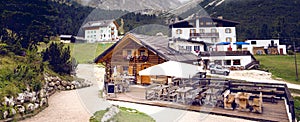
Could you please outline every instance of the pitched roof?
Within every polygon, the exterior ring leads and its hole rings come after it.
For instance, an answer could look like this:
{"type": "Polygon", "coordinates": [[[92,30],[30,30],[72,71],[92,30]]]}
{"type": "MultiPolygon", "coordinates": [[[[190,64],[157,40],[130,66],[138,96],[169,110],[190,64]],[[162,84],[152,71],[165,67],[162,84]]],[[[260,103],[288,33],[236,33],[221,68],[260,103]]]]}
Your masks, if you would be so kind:
{"type": "Polygon", "coordinates": [[[115,20],[101,20],[99,21],[90,21],[84,24],[83,27],[83,28],[98,27],[106,27],[110,25],[112,23],[116,24],[117,25],[115,22],[115,20]]]}
{"type": "Polygon", "coordinates": [[[196,19],[200,19],[200,21],[215,22],[224,24],[222,25],[225,26],[234,26],[238,24],[239,24],[239,22],[230,20],[217,18],[207,17],[197,17],[195,18],[186,20],[182,20],[171,24],[169,26],[170,28],[173,27],[175,28],[184,26],[185,27],[193,27],[193,25],[190,25],[189,22],[192,22],[196,20],[196,19]]]}
{"type": "MultiPolygon", "coordinates": [[[[168,47],[168,41],[169,41],[168,37],[162,36],[151,36],[143,35],[132,33],[128,33],[123,37],[129,36],[133,36],[134,40],[146,47],[147,49],[156,53],[157,55],[166,60],[178,61],[181,62],[187,62],[197,60],[198,58],[197,56],[191,53],[180,53],[168,47]]],[[[108,49],[98,56],[94,61],[95,63],[106,55],[116,47],[121,41],[126,41],[122,39],[121,40],[113,45],[108,49]]]]}

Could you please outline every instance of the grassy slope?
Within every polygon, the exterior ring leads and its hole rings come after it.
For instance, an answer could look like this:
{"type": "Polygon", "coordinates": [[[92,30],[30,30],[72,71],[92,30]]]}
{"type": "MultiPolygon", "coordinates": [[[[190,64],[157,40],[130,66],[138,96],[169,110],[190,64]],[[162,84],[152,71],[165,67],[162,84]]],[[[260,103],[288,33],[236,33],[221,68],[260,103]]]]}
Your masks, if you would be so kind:
{"type": "Polygon", "coordinates": [[[104,51],[112,45],[114,43],[101,44],[103,43],[78,43],[76,44],[68,44],[66,45],[70,46],[71,52],[72,57],[76,57],[74,58],[80,63],[92,63],[94,59],[98,56],[104,51]]]}
{"type": "MultiPolygon", "coordinates": [[[[260,61],[261,67],[262,69],[267,70],[273,74],[274,78],[281,78],[286,81],[291,83],[300,84],[300,80],[298,81],[296,81],[295,71],[294,56],[286,55],[288,56],[276,55],[265,55],[261,56],[257,55],[255,57],[260,61]]],[[[300,55],[298,52],[297,56],[298,68],[299,73],[300,71],[300,55]]]]}
{"type": "MultiPolygon", "coordinates": [[[[68,46],[70,46],[71,52],[72,57],[76,57],[75,58],[78,62],[79,63],[92,63],[94,59],[98,56],[104,51],[112,45],[114,43],[108,43],[104,44],[100,43],[68,43],[70,44],[65,44],[66,48],[68,46]]],[[[39,53],[40,52],[45,49],[50,45],[50,43],[46,44],[45,43],[41,43],[38,48],[39,53]]],[[[59,41],[52,41],[50,42],[55,42],[59,43],[59,41]]]]}
{"type": "MultiPolygon", "coordinates": [[[[116,122],[154,122],[155,120],[149,116],[144,113],[137,111],[138,110],[122,107],[119,108],[120,111],[112,120],[116,122]],[[129,112],[126,110],[132,111],[133,110],[137,112],[129,112]]],[[[101,110],[103,111],[98,111],[90,118],[90,122],[99,122],[104,115],[107,110],[101,110]]]]}
{"type": "Polygon", "coordinates": [[[300,120],[300,97],[294,97],[294,100],[295,112],[297,119],[298,120],[300,120]]]}

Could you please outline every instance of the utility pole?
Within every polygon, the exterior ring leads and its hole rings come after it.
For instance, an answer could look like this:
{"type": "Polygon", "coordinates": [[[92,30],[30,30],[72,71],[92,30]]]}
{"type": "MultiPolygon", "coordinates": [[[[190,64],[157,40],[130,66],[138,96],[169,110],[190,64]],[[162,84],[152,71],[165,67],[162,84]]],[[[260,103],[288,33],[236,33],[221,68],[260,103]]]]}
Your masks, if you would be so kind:
{"type": "Polygon", "coordinates": [[[293,41],[294,51],[294,58],[295,62],[296,76],[296,81],[300,80],[299,79],[298,74],[297,59],[297,54],[295,44],[295,40],[293,41]]]}

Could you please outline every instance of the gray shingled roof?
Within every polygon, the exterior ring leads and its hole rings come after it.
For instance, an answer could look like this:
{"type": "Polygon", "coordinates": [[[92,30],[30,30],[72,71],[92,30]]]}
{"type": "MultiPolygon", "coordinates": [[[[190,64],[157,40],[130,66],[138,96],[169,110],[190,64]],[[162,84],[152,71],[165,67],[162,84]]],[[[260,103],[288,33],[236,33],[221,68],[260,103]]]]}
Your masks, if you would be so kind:
{"type": "Polygon", "coordinates": [[[84,24],[83,27],[83,28],[96,27],[105,27],[109,26],[113,21],[114,23],[114,20],[101,20],[99,21],[90,21],[84,24]]]}
{"type": "MultiPolygon", "coordinates": [[[[151,36],[143,35],[132,33],[127,33],[125,36],[128,34],[130,34],[132,35],[139,40],[142,44],[144,46],[148,49],[156,53],[162,58],[166,60],[169,60],[182,62],[191,63],[197,60],[198,58],[197,56],[191,53],[180,53],[168,47],[168,43],[169,39],[168,37],[160,36],[151,36]]],[[[113,50],[120,41],[123,41],[122,39],[118,42],[116,43],[106,50],[95,59],[94,62],[96,62],[103,57],[109,52],[113,50]]]]}
{"type": "Polygon", "coordinates": [[[182,62],[194,60],[197,60],[198,58],[197,56],[191,53],[180,53],[176,51],[175,50],[168,47],[168,44],[169,38],[164,36],[150,36],[137,34],[131,33],[133,35],[138,39],[140,40],[142,44],[146,46],[148,49],[153,51],[154,52],[158,53],[161,57],[166,59],[167,60],[178,61],[182,62]]]}

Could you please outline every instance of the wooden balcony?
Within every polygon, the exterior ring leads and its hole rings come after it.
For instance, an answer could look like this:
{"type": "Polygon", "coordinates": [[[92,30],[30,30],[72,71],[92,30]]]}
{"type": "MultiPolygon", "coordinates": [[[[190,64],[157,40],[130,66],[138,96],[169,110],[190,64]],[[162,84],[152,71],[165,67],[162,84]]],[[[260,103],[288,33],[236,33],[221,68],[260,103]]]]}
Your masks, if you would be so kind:
{"type": "Polygon", "coordinates": [[[132,56],[130,57],[124,57],[124,60],[132,62],[146,62],[150,59],[149,58],[148,56],[140,56],[134,57],[136,56],[132,56]]]}

